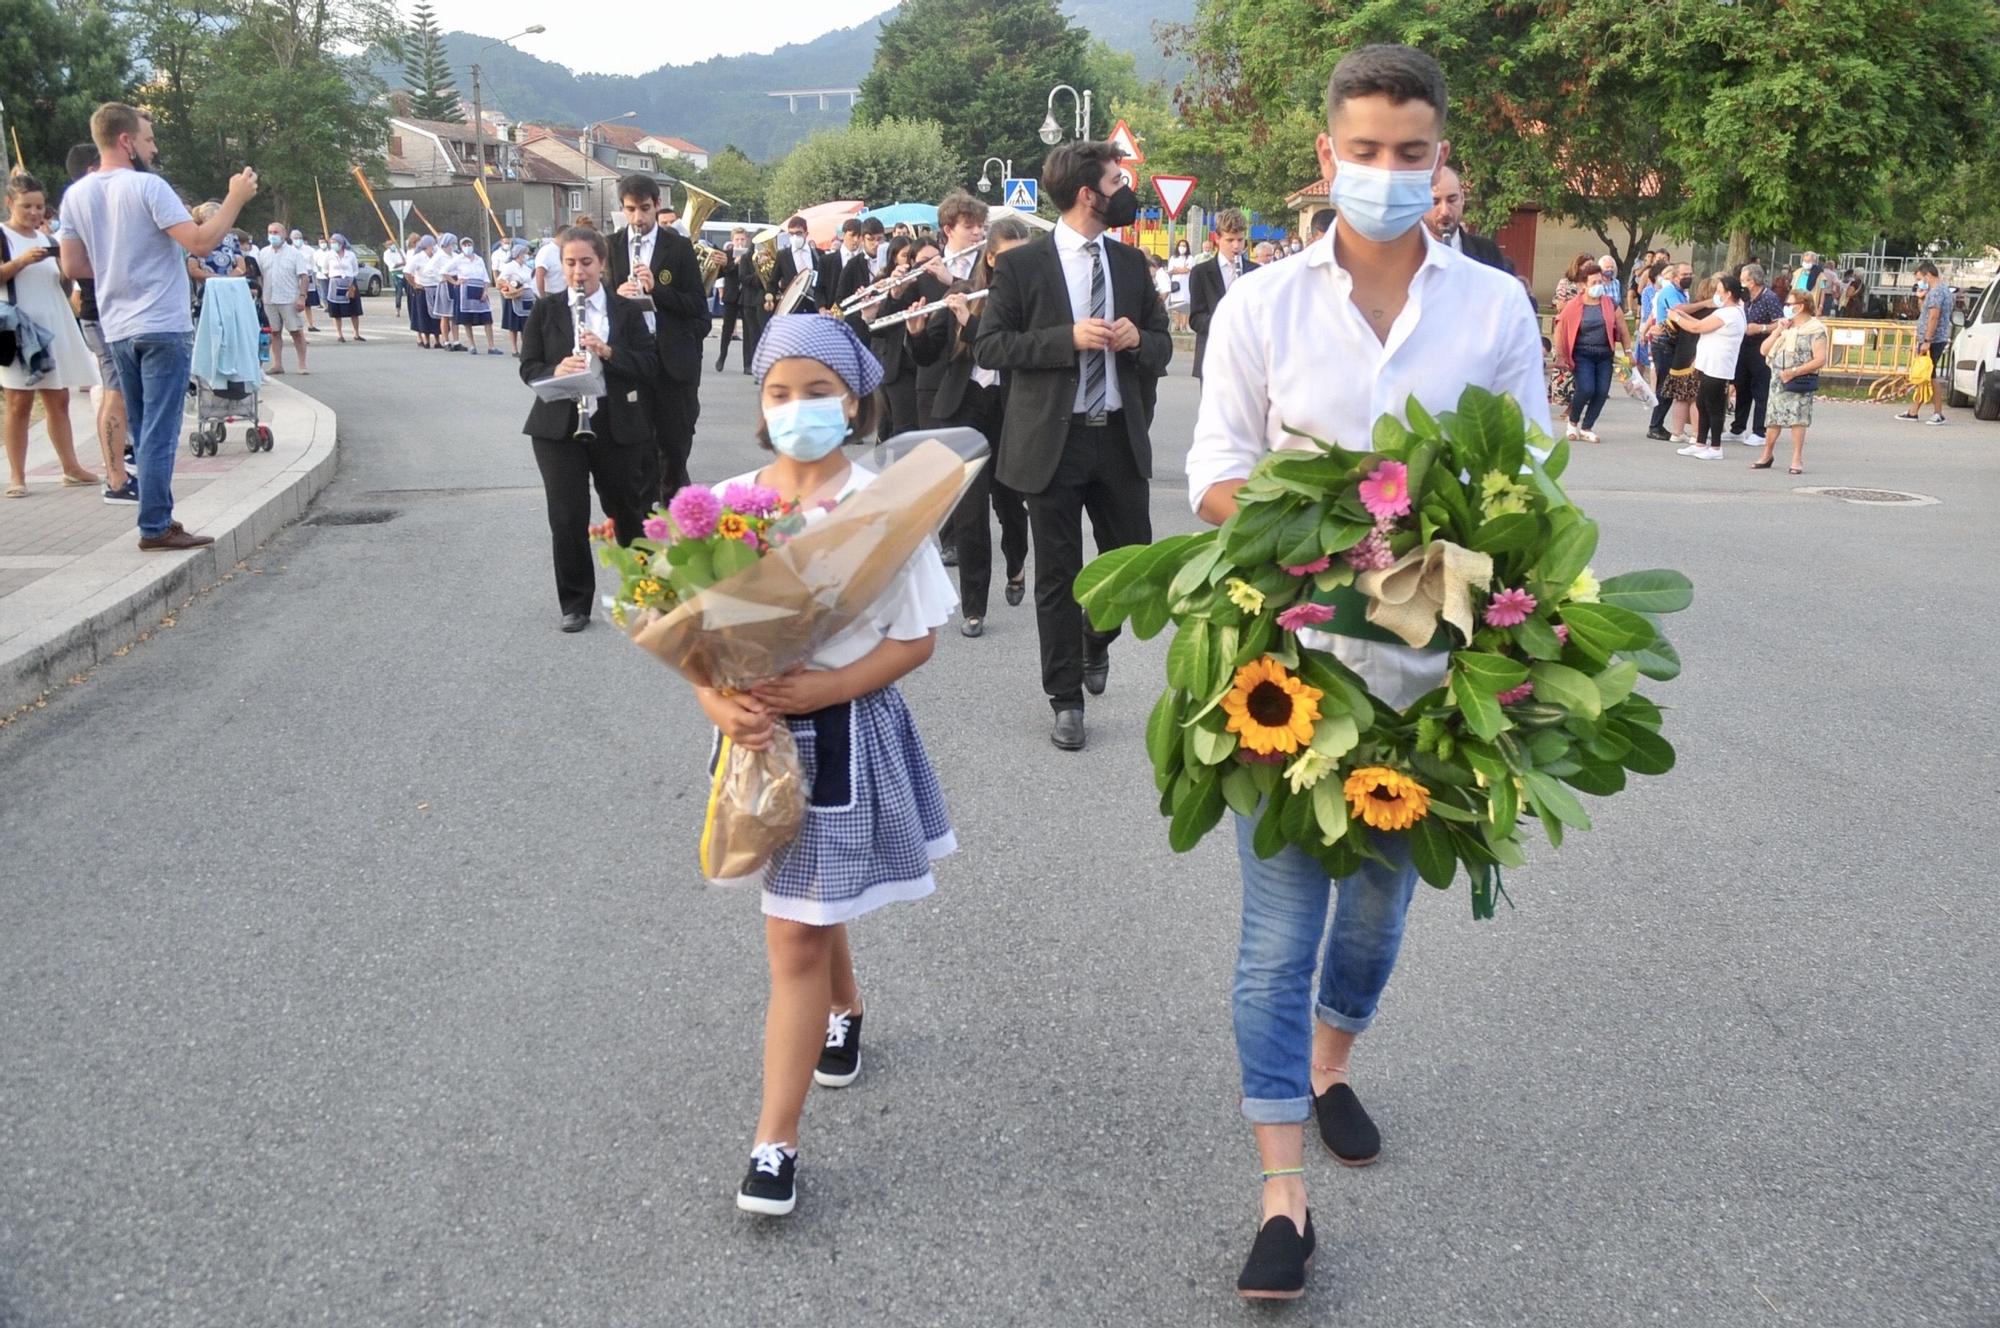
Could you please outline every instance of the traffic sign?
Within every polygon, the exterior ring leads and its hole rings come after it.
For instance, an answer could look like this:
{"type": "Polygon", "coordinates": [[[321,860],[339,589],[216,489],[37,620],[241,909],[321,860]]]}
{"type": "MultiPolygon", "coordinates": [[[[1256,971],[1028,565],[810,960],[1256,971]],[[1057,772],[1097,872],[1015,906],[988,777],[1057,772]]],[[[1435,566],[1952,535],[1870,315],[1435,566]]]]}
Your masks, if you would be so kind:
{"type": "Polygon", "coordinates": [[[1031,213],[1038,208],[1039,184],[1038,178],[1008,178],[1003,181],[1002,197],[1006,206],[1017,211],[1031,213]]]}
{"type": "Polygon", "coordinates": [[[1152,182],[1161,199],[1169,220],[1177,220],[1198,182],[1198,176],[1154,175],[1152,182]]]}
{"type": "Polygon", "coordinates": [[[399,231],[407,233],[407,219],[413,205],[412,200],[393,198],[389,200],[390,207],[397,217],[399,231]]]}
{"type": "Polygon", "coordinates": [[[1137,139],[1125,121],[1121,119],[1116,124],[1109,135],[1107,141],[1119,148],[1125,160],[1134,165],[1143,164],[1145,160],[1144,154],[1140,151],[1137,139]]]}
{"type": "Polygon", "coordinates": [[[1136,177],[1127,164],[1119,163],[1118,170],[1124,186],[1136,189],[1136,177]]]}

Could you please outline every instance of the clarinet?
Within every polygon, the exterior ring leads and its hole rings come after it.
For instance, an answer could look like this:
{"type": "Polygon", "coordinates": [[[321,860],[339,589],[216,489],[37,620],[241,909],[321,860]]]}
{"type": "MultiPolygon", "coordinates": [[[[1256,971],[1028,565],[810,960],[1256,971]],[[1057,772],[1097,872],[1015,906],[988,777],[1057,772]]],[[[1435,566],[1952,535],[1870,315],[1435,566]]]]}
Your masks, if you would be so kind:
{"type": "MultiPolygon", "coordinates": [[[[571,287],[571,310],[574,328],[573,354],[584,359],[587,371],[589,367],[590,355],[583,343],[583,338],[588,297],[581,288],[571,287]]],[[[592,428],[593,398],[580,397],[578,401],[578,415],[575,437],[583,441],[594,441],[596,436],[592,428]]]]}

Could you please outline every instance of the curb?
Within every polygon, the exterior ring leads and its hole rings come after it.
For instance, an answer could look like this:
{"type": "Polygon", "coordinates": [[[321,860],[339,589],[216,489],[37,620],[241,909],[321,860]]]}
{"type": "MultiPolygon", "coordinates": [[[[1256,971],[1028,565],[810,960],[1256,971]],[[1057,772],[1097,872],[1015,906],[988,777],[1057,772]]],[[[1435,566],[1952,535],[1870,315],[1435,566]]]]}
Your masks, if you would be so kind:
{"type": "Polygon", "coordinates": [[[272,451],[221,477],[176,504],[176,516],[193,532],[214,536],[214,545],[178,554],[140,553],[133,532],[125,532],[64,569],[9,597],[9,609],[21,609],[31,621],[0,645],[0,719],[34,702],[45,693],[90,670],[162,622],[189,597],[220,582],[255,549],[301,517],[314,498],[333,478],[336,466],[336,415],[316,399],[269,380],[260,388],[276,442],[272,451]]]}

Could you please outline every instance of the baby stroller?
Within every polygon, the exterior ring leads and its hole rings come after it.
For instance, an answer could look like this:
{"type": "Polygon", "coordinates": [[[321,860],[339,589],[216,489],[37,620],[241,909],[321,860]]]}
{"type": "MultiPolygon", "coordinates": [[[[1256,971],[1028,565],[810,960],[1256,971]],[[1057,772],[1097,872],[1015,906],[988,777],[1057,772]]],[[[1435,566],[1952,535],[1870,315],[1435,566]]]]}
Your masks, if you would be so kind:
{"type": "Polygon", "coordinates": [[[246,423],[245,441],[248,451],[271,451],[275,438],[270,428],[259,422],[262,340],[259,313],[245,277],[211,278],[204,286],[204,299],[196,332],[190,387],[196,398],[196,426],[189,436],[190,451],[197,456],[216,456],[231,423],[246,423]]]}

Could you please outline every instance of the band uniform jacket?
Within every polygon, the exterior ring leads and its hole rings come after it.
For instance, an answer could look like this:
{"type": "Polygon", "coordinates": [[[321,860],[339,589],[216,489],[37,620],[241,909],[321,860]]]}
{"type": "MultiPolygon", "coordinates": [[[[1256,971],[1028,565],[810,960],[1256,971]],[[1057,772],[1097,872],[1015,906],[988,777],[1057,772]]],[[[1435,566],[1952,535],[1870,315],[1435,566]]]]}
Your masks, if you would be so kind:
{"type": "Polygon", "coordinates": [[[719,275],[722,283],[721,304],[726,309],[741,309],[741,274],[736,255],[728,254],[725,259],[719,275]]]}
{"type": "MultiPolygon", "coordinates": [[[[872,280],[870,260],[864,249],[857,248],[852,255],[844,260],[835,290],[835,304],[869,285],[872,280]]],[[[847,316],[848,325],[865,344],[870,338],[867,320],[857,313],[847,316]]]]}
{"type": "Polygon", "coordinates": [[[1462,228],[1459,232],[1461,250],[1464,256],[1512,275],[1516,274],[1515,266],[1502,252],[1493,240],[1462,228]]]}
{"type": "MultiPolygon", "coordinates": [[[[793,251],[788,244],[778,246],[771,288],[768,293],[775,299],[781,299],[801,270],[793,251]]],[[[830,297],[832,288],[821,274],[795,312],[808,312],[817,310],[830,297]]],[[[811,259],[815,272],[819,271],[820,263],[818,252],[813,250],[811,259]]]]}
{"type": "MultiPolygon", "coordinates": [[[[1007,486],[1027,495],[1044,492],[1056,473],[1069,433],[1080,376],[1068,287],[1053,236],[1046,233],[998,256],[990,294],[984,302],[975,347],[977,364],[1006,374],[1008,396],[996,477],[1007,486]]],[[[1146,258],[1139,250],[1107,238],[1105,244],[1113,320],[1127,318],[1140,330],[1139,346],[1111,355],[1122,400],[1125,429],[1139,474],[1150,479],[1153,473],[1150,422],[1159,379],[1172,359],[1173,347],[1167,314],[1153,283],[1146,258]]]]}
{"type": "MultiPolygon", "coordinates": [[[[657,226],[649,267],[655,279],[652,294],[658,362],[670,381],[691,386],[699,383],[703,359],[703,345],[712,325],[707,292],[691,241],[668,227],[657,226]]],[[[631,276],[630,227],[621,227],[608,238],[609,254],[605,284],[614,290],[631,276]]]]}
{"type": "MultiPolygon", "coordinates": [[[[921,368],[938,367],[939,376],[933,413],[939,420],[952,420],[961,410],[976,362],[973,355],[980,324],[981,306],[973,305],[967,322],[961,327],[953,313],[943,309],[927,317],[924,332],[908,335],[907,346],[910,359],[921,368]],[[966,349],[964,355],[957,352],[961,345],[966,349]]],[[[1004,398],[1008,377],[1003,373],[998,384],[1004,398]]]]}
{"type": "MultiPolygon", "coordinates": [[[[1193,264],[1189,274],[1189,324],[1196,336],[1193,375],[1200,379],[1204,361],[1206,337],[1216,309],[1226,291],[1220,264],[1223,260],[1218,257],[1193,264]]],[[[1245,257],[1240,278],[1260,266],[1245,257]]]]}
{"type": "Polygon", "coordinates": [[[740,300],[739,307],[745,314],[762,314],[767,291],[757,267],[754,248],[739,256],[734,263],[740,300]]]}
{"type": "MultiPolygon", "coordinates": [[[[653,394],[658,373],[655,337],[645,324],[645,304],[618,296],[606,285],[611,356],[604,366],[606,392],[593,409],[593,432],[621,444],[653,444],[653,394]]],[[[521,334],[521,377],[526,384],[555,374],[557,365],[573,352],[575,332],[566,290],[536,300],[521,334]]],[[[573,436],[579,413],[575,400],[546,401],[536,397],[522,432],[538,439],[563,440],[573,436]]]]}

